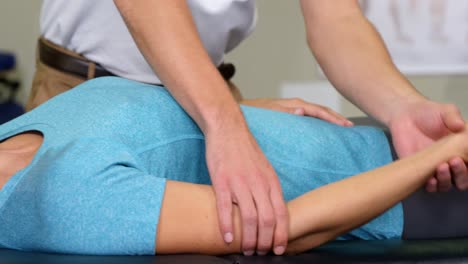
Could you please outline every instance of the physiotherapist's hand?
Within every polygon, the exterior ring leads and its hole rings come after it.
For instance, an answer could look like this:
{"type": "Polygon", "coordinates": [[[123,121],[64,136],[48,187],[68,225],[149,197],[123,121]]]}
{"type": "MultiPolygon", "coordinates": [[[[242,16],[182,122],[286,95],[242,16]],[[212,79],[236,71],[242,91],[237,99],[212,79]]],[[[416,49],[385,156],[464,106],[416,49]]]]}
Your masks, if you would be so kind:
{"type": "Polygon", "coordinates": [[[293,114],[314,117],[326,121],[339,125],[344,126],[352,126],[353,123],[338,113],[327,107],[307,102],[301,99],[296,98],[292,99],[265,99],[250,99],[242,100],[240,103],[244,105],[262,108],[293,114]]]}
{"type": "MultiPolygon", "coordinates": [[[[389,126],[392,136],[394,146],[399,157],[404,157],[412,154],[424,148],[439,139],[451,133],[463,131],[464,127],[464,121],[457,107],[453,105],[446,104],[442,104],[423,99],[407,104],[399,109],[390,122],[389,126]]],[[[453,183],[459,190],[466,190],[468,187],[468,177],[467,166],[460,157],[455,157],[448,162],[439,165],[435,174],[426,184],[426,189],[428,192],[447,191],[451,189],[453,183]]]]}
{"type": "Polygon", "coordinates": [[[283,254],[286,248],[288,239],[288,212],[284,201],[280,184],[276,174],[270,163],[262,152],[254,138],[246,127],[241,126],[228,130],[224,129],[206,134],[206,155],[208,167],[216,195],[218,214],[221,232],[226,242],[232,241],[234,232],[233,228],[233,203],[238,205],[241,216],[242,249],[245,255],[251,255],[256,252],[260,255],[266,254],[273,249],[276,254],[283,254]]]}

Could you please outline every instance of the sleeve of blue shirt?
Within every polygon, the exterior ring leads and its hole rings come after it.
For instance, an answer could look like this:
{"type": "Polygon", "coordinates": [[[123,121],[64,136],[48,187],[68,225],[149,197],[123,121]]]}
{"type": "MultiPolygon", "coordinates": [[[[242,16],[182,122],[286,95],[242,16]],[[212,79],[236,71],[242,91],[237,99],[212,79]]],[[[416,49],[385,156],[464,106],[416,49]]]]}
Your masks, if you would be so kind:
{"type": "Polygon", "coordinates": [[[85,254],[154,254],[157,228],[166,179],[147,174],[139,165],[133,155],[123,146],[100,139],[86,139],[48,150],[17,185],[3,208],[0,220],[2,226],[0,243],[6,247],[27,250],[85,254]]]}

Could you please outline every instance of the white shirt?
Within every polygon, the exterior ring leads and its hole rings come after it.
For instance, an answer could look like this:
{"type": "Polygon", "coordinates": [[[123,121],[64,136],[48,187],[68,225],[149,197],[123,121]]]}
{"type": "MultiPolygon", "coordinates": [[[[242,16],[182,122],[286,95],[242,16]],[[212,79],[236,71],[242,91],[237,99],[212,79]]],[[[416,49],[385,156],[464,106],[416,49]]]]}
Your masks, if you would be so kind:
{"type": "MultiPolygon", "coordinates": [[[[161,83],[138,49],[113,1],[109,0],[44,0],[41,15],[41,35],[56,44],[78,53],[99,64],[112,73],[130,79],[150,83],[161,83]]],[[[214,64],[219,65],[223,60],[225,54],[234,48],[252,32],[255,26],[257,14],[255,0],[187,0],[197,27],[200,37],[214,64]]]]}

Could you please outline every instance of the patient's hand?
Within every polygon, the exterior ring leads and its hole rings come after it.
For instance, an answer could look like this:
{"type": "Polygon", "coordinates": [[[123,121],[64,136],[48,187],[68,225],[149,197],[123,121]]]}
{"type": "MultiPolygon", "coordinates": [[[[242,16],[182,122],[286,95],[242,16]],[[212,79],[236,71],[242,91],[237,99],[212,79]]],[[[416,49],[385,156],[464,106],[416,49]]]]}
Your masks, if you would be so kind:
{"type": "Polygon", "coordinates": [[[339,125],[344,126],[353,126],[352,122],[348,120],[343,116],[329,108],[319,105],[307,102],[301,99],[251,99],[247,100],[242,100],[240,103],[244,105],[263,108],[284,112],[292,114],[314,117],[339,125]]]}
{"type": "MultiPolygon", "coordinates": [[[[394,146],[399,157],[404,157],[412,154],[424,148],[433,143],[437,140],[451,133],[462,131],[464,128],[464,121],[459,111],[455,106],[437,103],[427,100],[423,100],[408,104],[404,109],[400,109],[390,123],[389,127],[392,135],[394,146]]],[[[461,157],[455,157],[448,162],[439,165],[435,174],[426,184],[426,190],[430,192],[443,191],[447,191],[451,189],[453,183],[459,190],[466,190],[468,187],[468,175],[467,168],[461,157]]]]}

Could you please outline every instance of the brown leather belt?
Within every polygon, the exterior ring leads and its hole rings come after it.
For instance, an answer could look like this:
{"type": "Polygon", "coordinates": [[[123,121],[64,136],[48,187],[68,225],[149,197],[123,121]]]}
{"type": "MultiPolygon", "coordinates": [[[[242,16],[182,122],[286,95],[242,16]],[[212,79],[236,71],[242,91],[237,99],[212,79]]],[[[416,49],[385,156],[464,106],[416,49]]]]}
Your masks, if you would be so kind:
{"type": "MultiPolygon", "coordinates": [[[[39,58],[41,62],[50,67],[72,74],[76,75],[84,79],[95,78],[93,77],[115,76],[115,75],[105,69],[100,65],[91,61],[68,54],[54,47],[53,44],[46,43],[47,41],[40,37],[38,45],[39,58]],[[94,74],[90,74],[90,70],[94,69],[94,74]]],[[[220,73],[227,82],[235,75],[235,66],[230,63],[223,63],[218,68],[220,73]]]]}
{"type": "Polygon", "coordinates": [[[46,65],[55,69],[69,73],[80,77],[88,80],[89,74],[90,67],[95,67],[93,77],[116,76],[106,70],[101,66],[91,61],[73,56],[66,53],[60,50],[55,48],[42,39],[39,39],[38,47],[39,57],[40,61],[46,65]]]}

